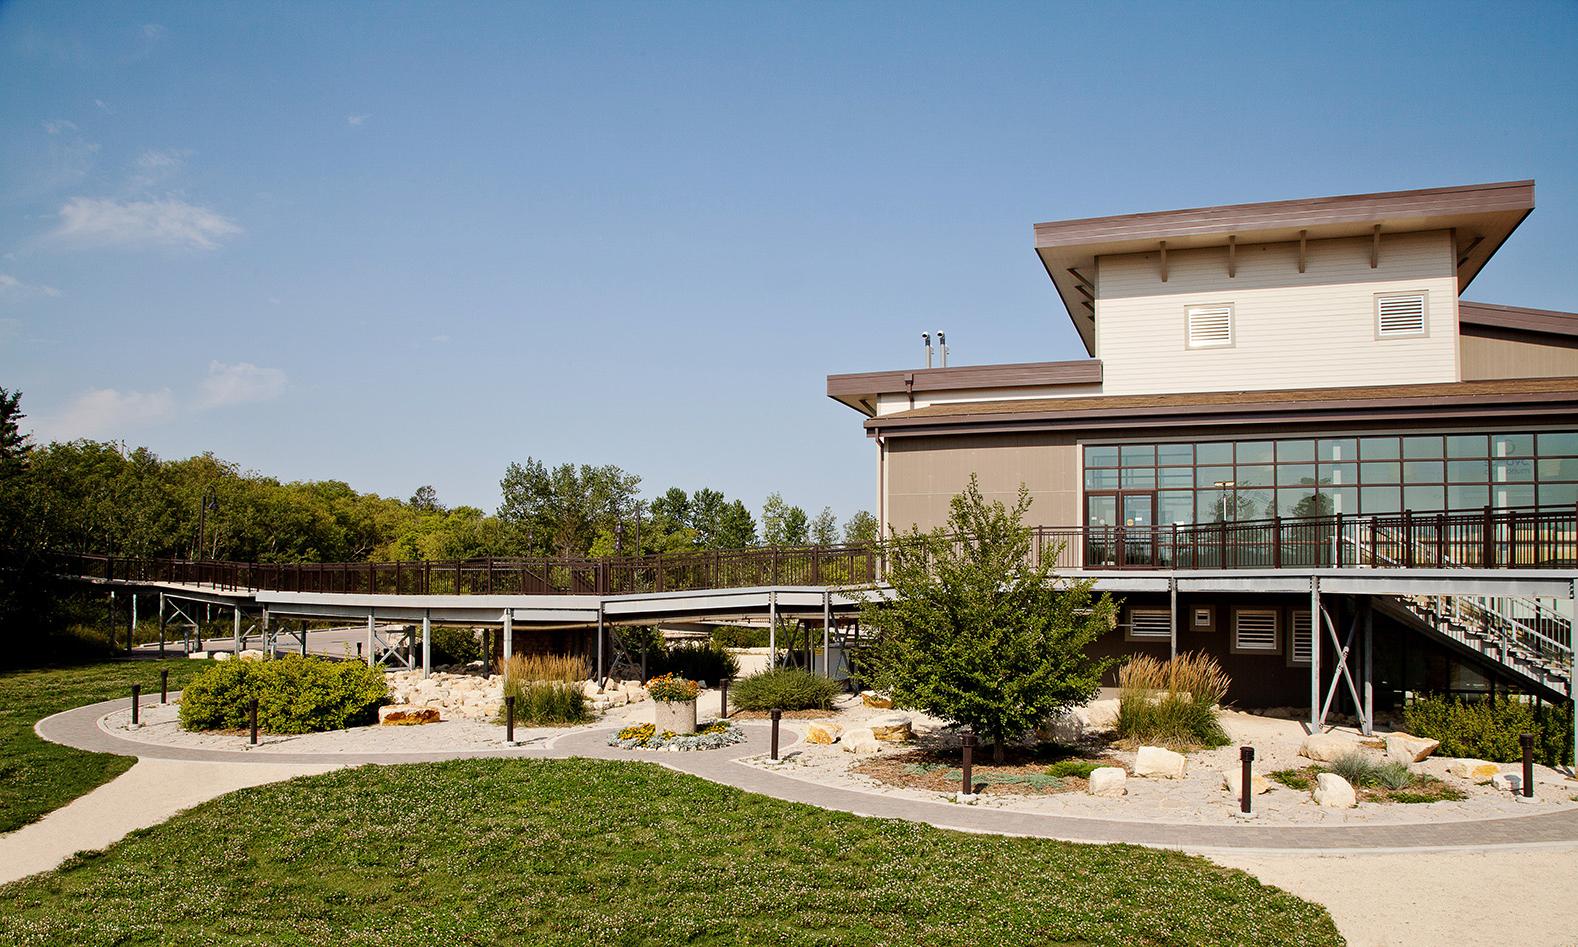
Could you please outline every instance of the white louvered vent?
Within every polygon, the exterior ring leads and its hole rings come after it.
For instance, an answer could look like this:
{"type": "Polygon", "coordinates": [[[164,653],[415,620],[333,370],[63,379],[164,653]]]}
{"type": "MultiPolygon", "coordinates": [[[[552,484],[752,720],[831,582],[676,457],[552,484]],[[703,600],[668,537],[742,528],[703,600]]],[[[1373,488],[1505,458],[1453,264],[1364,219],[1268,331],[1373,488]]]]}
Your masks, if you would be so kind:
{"type": "Polygon", "coordinates": [[[1378,334],[1382,337],[1421,335],[1425,333],[1425,296],[1417,294],[1408,295],[1379,297],[1377,301],[1378,334]]]}
{"type": "Polygon", "coordinates": [[[1192,306],[1187,308],[1188,334],[1188,347],[1194,348],[1224,346],[1231,345],[1233,341],[1233,308],[1230,304],[1219,306],[1192,306]]]}
{"type": "Polygon", "coordinates": [[[1307,611],[1297,611],[1292,614],[1290,633],[1290,659],[1295,664],[1311,664],[1312,645],[1311,634],[1311,614],[1307,611]]]}
{"type": "Polygon", "coordinates": [[[1131,609],[1129,613],[1130,617],[1130,637],[1138,639],[1157,639],[1168,640],[1171,636],[1171,623],[1169,611],[1161,609],[1131,609]]]}
{"type": "Polygon", "coordinates": [[[1277,650],[1277,613],[1273,610],[1240,610],[1235,612],[1234,621],[1234,646],[1236,650],[1273,652],[1277,650]]]}

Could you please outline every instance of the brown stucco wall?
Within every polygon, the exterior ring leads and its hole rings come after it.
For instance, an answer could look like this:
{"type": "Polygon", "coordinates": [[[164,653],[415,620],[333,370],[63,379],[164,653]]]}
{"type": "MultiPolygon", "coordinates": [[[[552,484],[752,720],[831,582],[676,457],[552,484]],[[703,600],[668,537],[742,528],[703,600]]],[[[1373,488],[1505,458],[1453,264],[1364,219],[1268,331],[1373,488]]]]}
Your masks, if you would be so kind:
{"type": "Polygon", "coordinates": [[[1578,376],[1578,339],[1556,336],[1538,336],[1476,327],[1472,335],[1466,332],[1460,337],[1461,353],[1461,378],[1466,381],[1513,378],[1578,376]]]}
{"type": "Polygon", "coordinates": [[[972,473],[977,474],[984,495],[1011,505],[1022,482],[1030,489],[1033,498],[1027,521],[1040,525],[1070,525],[1083,520],[1078,505],[1080,476],[1078,447],[1072,434],[1026,433],[946,436],[888,439],[887,453],[887,494],[884,512],[887,525],[902,533],[913,525],[925,530],[946,524],[950,499],[965,487],[972,473]]]}

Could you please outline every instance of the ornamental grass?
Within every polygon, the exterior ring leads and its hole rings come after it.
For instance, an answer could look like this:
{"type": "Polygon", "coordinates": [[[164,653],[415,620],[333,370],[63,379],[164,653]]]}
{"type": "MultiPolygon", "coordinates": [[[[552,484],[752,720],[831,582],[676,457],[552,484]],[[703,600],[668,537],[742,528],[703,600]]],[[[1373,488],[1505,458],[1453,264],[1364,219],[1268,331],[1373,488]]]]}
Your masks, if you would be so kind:
{"type": "MultiPolygon", "coordinates": [[[[568,656],[533,655],[529,656],[512,656],[504,665],[503,695],[515,698],[515,720],[526,725],[551,726],[580,724],[593,717],[582,684],[589,670],[584,659],[568,656]]],[[[505,712],[501,703],[500,718],[501,723],[505,712]]]]}
{"type": "Polygon", "coordinates": [[[1134,655],[1119,671],[1119,702],[1117,728],[1120,737],[1135,744],[1159,745],[1177,749],[1224,746],[1229,739],[1219,720],[1219,704],[1230,684],[1230,678],[1209,655],[1191,652],[1164,661],[1145,655],[1134,655]]]}

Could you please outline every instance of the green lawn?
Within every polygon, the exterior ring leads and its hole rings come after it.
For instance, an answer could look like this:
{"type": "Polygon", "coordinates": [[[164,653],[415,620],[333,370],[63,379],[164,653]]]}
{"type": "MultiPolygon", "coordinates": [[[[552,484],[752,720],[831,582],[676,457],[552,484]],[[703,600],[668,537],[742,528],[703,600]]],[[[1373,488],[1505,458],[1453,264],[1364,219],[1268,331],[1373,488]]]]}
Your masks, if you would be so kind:
{"type": "Polygon", "coordinates": [[[170,668],[170,688],[175,691],[208,663],[184,660],[164,661],[117,661],[61,669],[0,673],[0,832],[12,831],[119,775],[135,763],[130,757],[85,752],[40,740],[31,729],[40,718],[84,704],[130,695],[130,684],[141,683],[146,700],[157,702],[160,668],[170,668]]]}
{"type": "Polygon", "coordinates": [[[1326,910],[1196,857],[1126,846],[1093,846],[942,831],[911,823],[857,817],[749,794],[647,764],[576,760],[474,760],[353,769],[245,790],[212,801],[96,854],[80,856],[57,871],[0,889],[0,942],[19,944],[313,944],[336,945],[531,944],[960,944],[1340,944],[1326,910]]]}

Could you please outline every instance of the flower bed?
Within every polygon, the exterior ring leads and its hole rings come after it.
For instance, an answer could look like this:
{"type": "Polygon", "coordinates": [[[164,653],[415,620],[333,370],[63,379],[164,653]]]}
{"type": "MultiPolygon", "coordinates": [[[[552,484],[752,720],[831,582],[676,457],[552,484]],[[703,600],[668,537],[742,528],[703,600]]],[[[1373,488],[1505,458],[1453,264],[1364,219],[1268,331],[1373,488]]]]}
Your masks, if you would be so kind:
{"type": "MultiPolygon", "coordinates": [[[[1053,755],[1015,750],[1005,764],[993,765],[988,759],[973,766],[972,776],[978,792],[996,795],[1047,795],[1084,790],[1090,773],[1096,766],[1121,764],[1107,757],[1077,758],[1057,758],[1053,755]]],[[[890,786],[947,793],[959,790],[962,777],[958,751],[945,752],[920,749],[900,754],[873,757],[852,767],[852,771],[890,786]]]]}
{"type": "Polygon", "coordinates": [[[687,751],[716,749],[746,741],[746,736],[741,728],[720,719],[693,734],[680,735],[670,731],[657,731],[653,724],[642,724],[625,727],[610,738],[609,745],[625,749],[687,751]]]}

